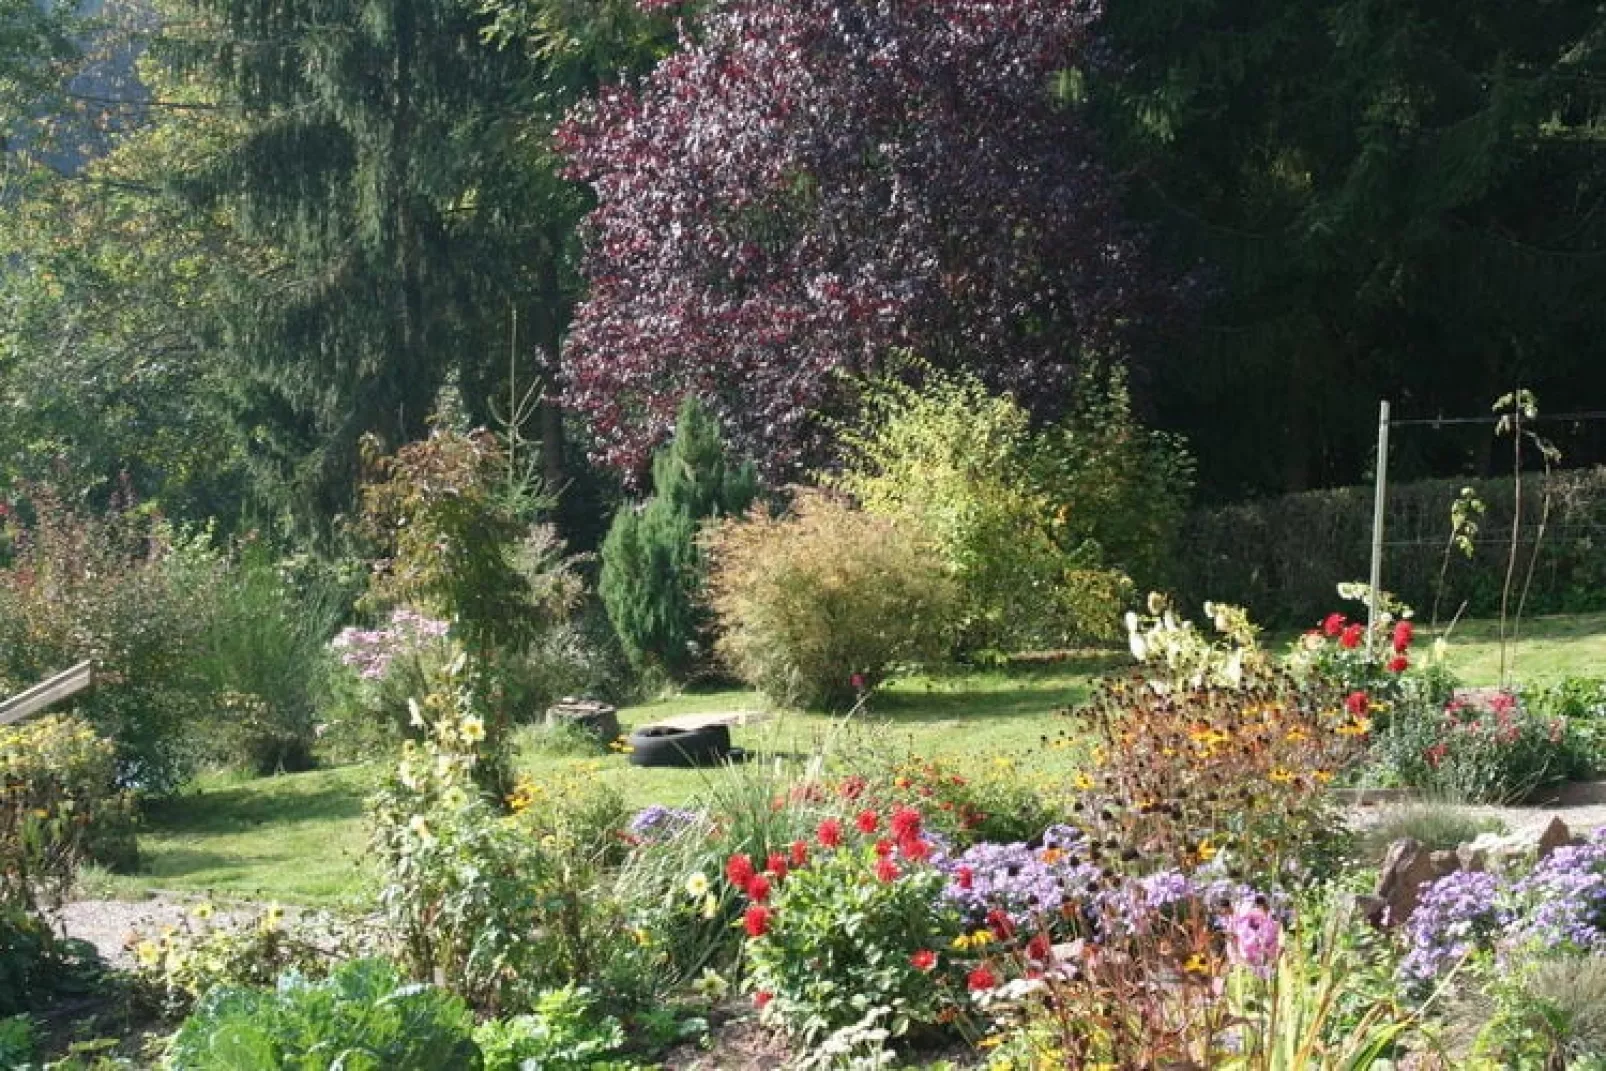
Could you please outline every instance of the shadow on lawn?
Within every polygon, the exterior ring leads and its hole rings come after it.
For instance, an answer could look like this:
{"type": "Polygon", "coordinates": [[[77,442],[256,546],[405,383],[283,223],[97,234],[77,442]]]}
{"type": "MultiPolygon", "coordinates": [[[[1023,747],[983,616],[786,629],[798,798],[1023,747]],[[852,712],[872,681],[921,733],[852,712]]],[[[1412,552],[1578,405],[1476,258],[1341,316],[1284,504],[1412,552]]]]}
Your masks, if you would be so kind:
{"type": "Polygon", "coordinates": [[[869,718],[909,724],[965,719],[1012,718],[1038,718],[1058,710],[1079,705],[1089,697],[1094,677],[1123,668],[1127,661],[1115,655],[1100,653],[1081,655],[1050,663],[1012,666],[1008,671],[979,675],[956,674],[913,683],[873,695],[866,707],[869,718]]]}
{"type": "Polygon", "coordinates": [[[361,817],[367,788],[352,776],[332,776],[330,771],[317,771],[310,774],[291,775],[186,793],[167,799],[150,801],[146,806],[147,816],[167,834],[245,832],[264,825],[290,823],[316,823],[361,817]]]}

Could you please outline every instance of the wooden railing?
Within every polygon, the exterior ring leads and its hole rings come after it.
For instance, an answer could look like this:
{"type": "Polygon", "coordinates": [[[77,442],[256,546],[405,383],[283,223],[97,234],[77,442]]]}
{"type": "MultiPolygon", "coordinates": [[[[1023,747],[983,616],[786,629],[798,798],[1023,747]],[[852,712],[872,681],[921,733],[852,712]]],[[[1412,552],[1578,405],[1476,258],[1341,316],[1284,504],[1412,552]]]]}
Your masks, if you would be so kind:
{"type": "Polygon", "coordinates": [[[88,689],[93,683],[93,667],[91,662],[86,660],[0,703],[0,726],[15,723],[43,710],[53,704],[88,689]]]}

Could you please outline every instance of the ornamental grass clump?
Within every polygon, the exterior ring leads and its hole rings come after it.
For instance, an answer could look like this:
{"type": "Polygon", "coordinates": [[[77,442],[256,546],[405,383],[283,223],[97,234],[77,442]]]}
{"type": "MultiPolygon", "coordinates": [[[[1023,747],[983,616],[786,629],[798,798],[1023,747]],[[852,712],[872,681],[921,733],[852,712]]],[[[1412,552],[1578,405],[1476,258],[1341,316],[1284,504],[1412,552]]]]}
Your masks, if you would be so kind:
{"type": "Polygon", "coordinates": [[[785,516],[773,517],[758,507],[743,518],[723,521],[704,533],[704,546],[710,560],[709,592],[722,631],[717,650],[736,674],[777,702],[809,708],[847,709],[898,665],[936,661],[946,656],[958,593],[952,577],[924,535],[906,522],[854,510],[839,497],[803,490],[785,516]]]}

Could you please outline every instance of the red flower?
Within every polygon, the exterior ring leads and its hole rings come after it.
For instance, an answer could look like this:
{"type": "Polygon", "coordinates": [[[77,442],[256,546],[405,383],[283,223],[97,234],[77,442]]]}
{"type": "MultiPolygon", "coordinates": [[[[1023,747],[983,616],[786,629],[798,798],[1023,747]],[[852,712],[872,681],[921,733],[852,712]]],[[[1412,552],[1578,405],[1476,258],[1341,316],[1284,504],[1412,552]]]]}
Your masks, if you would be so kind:
{"type": "Polygon", "coordinates": [[[859,673],[853,673],[850,678],[850,685],[856,692],[860,692],[864,691],[866,684],[865,677],[859,673]]]}
{"type": "Polygon", "coordinates": [[[987,922],[995,937],[1001,941],[1006,941],[1012,938],[1015,932],[1015,925],[1012,919],[1000,909],[994,908],[987,916],[987,922]]]}
{"type": "Polygon", "coordinates": [[[933,950],[923,949],[917,951],[911,955],[910,960],[912,966],[919,971],[926,972],[934,969],[937,963],[937,955],[933,950]]]}
{"type": "Polygon", "coordinates": [[[884,839],[880,839],[874,843],[874,851],[877,857],[884,859],[890,857],[894,850],[894,845],[890,840],[884,839]]]}
{"type": "Polygon", "coordinates": [[[901,840],[906,839],[919,833],[921,826],[921,816],[917,810],[907,807],[901,807],[894,811],[889,822],[889,826],[895,837],[901,840]]]}
{"type": "Polygon", "coordinates": [[[795,840],[790,847],[790,863],[794,869],[803,867],[807,863],[808,853],[808,846],[804,840],[795,840]]]}
{"type": "Polygon", "coordinates": [[[1347,625],[1342,631],[1339,638],[1340,645],[1346,649],[1354,649],[1359,646],[1364,635],[1365,627],[1359,623],[1347,625]]]}
{"type": "Polygon", "coordinates": [[[970,890],[973,885],[973,872],[971,868],[967,866],[960,866],[956,872],[956,883],[961,890],[970,890]]]}
{"type": "Polygon", "coordinates": [[[1342,632],[1346,624],[1346,618],[1342,614],[1335,612],[1328,615],[1324,620],[1321,627],[1322,632],[1329,638],[1336,637],[1342,632]]]}
{"type": "Polygon", "coordinates": [[[861,833],[868,834],[875,832],[879,825],[879,819],[875,811],[867,809],[859,813],[856,818],[856,827],[861,833]]]}
{"type": "Polygon", "coordinates": [[[1406,671],[1409,667],[1409,658],[1403,654],[1398,654],[1386,664],[1389,672],[1398,674],[1406,671]]]}
{"type": "Polygon", "coordinates": [[[767,934],[772,913],[770,909],[760,904],[756,904],[749,907],[744,914],[743,923],[746,934],[751,938],[759,938],[767,934]]]}
{"type": "Polygon", "coordinates": [[[1052,954],[1052,946],[1048,934],[1039,932],[1029,941],[1026,947],[1026,954],[1032,961],[1045,962],[1049,960],[1052,954]]]}
{"type": "Polygon", "coordinates": [[[770,992],[761,990],[754,994],[754,1003],[757,1008],[761,1010],[768,1005],[774,996],[770,992]]]}
{"type": "Polygon", "coordinates": [[[744,888],[756,873],[753,863],[747,855],[738,853],[729,857],[726,868],[726,875],[732,885],[744,888]]]}
{"type": "Polygon", "coordinates": [[[1393,650],[1398,654],[1403,654],[1410,646],[1414,638],[1414,623],[1408,619],[1402,619],[1395,624],[1392,635],[1393,650]]]}
{"type": "Polygon", "coordinates": [[[1449,747],[1443,742],[1439,742],[1425,750],[1424,757],[1430,767],[1437,768],[1446,756],[1449,747]]]}
{"type": "Polygon", "coordinates": [[[770,852],[767,858],[765,870],[779,880],[784,880],[788,871],[788,866],[786,856],[779,852],[770,852]]]}
{"type": "Polygon", "coordinates": [[[817,831],[817,838],[820,845],[827,848],[837,848],[842,842],[842,823],[833,817],[821,821],[817,831]]]}
{"type": "Polygon", "coordinates": [[[838,788],[839,795],[843,798],[849,800],[856,800],[862,795],[866,787],[866,781],[862,776],[853,775],[843,779],[838,788]]]}
{"type": "Polygon", "coordinates": [[[915,836],[898,841],[898,852],[906,859],[917,862],[927,860],[930,854],[930,847],[922,838],[915,836]]]}
{"type": "Polygon", "coordinates": [[[889,883],[895,880],[899,875],[898,866],[889,858],[881,858],[876,863],[874,872],[878,880],[885,883],[889,883]]]}
{"type": "Polygon", "coordinates": [[[763,875],[755,875],[746,884],[745,891],[748,898],[758,904],[764,903],[769,897],[771,890],[771,884],[769,879],[763,875]]]}
{"type": "Polygon", "coordinates": [[[998,984],[998,978],[985,966],[978,966],[969,972],[967,976],[967,985],[970,990],[977,991],[992,989],[998,984]]]}
{"type": "Polygon", "coordinates": [[[1346,711],[1353,716],[1359,717],[1365,714],[1369,707],[1369,697],[1365,691],[1352,691],[1346,698],[1344,702],[1346,711]]]}

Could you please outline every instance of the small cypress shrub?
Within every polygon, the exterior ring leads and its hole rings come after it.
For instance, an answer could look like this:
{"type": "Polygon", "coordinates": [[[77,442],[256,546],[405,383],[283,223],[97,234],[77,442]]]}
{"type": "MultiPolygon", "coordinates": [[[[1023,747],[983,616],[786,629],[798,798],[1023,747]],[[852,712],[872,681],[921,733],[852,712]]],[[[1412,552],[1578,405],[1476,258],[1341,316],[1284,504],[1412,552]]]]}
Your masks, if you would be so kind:
{"type": "Polygon", "coordinates": [[[742,514],[757,495],[757,475],[750,462],[735,463],[727,458],[717,419],[690,396],[681,405],[672,441],[653,457],[653,496],[641,507],[628,503],[616,515],[601,549],[600,594],[627,656],[637,672],[655,672],[683,680],[708,648],[709,614],[700,602],[705,570],[696,537],[701,523],[710,518],[742,514]]]}

